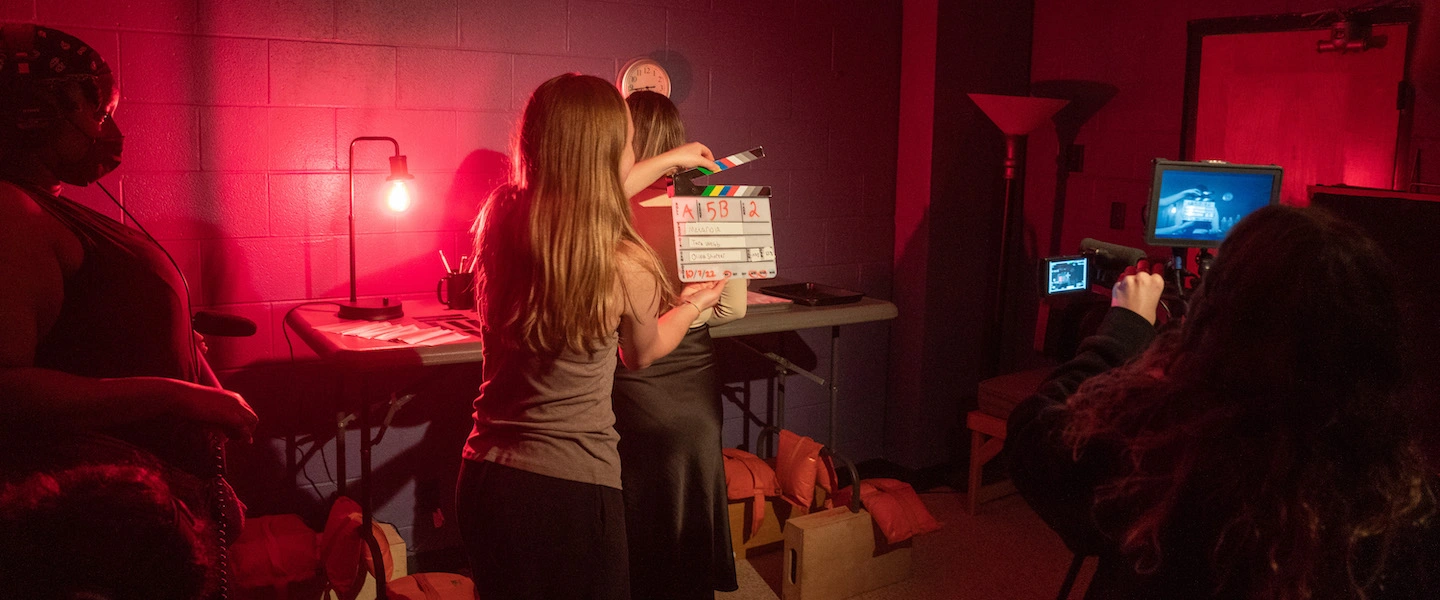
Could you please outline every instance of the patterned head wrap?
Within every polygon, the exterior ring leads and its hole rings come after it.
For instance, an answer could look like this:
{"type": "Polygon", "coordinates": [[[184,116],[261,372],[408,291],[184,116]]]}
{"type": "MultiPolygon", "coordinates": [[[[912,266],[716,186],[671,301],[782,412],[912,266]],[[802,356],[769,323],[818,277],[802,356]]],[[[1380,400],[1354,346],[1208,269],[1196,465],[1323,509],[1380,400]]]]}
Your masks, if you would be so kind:
{"type": "Polygon", "coordinates": [[[72,35],[53,29],[41,26],[21,24],[6,24],[3,29],[3,44],[0,49],[0,82],[11,82],[24,79],[43,80],[77,77],[97,78],[111,74],[111,69],[94,49],[72,35]]]}

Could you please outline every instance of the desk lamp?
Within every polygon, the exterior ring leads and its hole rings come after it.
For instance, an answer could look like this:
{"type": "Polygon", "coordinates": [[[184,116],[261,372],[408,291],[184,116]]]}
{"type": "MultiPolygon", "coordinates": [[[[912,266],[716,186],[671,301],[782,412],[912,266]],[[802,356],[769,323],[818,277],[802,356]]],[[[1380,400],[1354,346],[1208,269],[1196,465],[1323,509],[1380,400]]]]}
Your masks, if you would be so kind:
{"type": "Polygon", "coordinates": [[[408,172],[406,156],[400,154],[397,140],[390,137],[361,136],[353,139],[350,144],[348,169],[349,177],[349,301],[339,303],[338,316],[343,319],[380,321],[403,317],[402,302],[386,298],[362,301],[357,298],[356,256],[354,202],[355,198],[354,171],[354,152],[356,143],[370,141],[388,141],[394,146],[394,154],[390,158],[390,174],[385,180],[391,184],[386,204],[392,211],[401,212],[407,210],[410,204],[410,198],[406,182],[414,179],[408,172]]]}
{"type": "Polygon", "coordinates": [[[992,307],[992,321],[995,328],[991,372],[999,372],[1001,349],[1003,345],[1003,316],[1006,287],[1006,267],[1010,254],[1010,225],[1012,206],[1023,223],[1023,191],[1016,192],[1024,184],[1020,174],[1024,165],[1024,141],[1027,135],[1066,105],[1069,101],[1045,98],[970,93],[969,97],[1005,135],[1006,153],[1004,165],[1005,193],[1003,198],[1000,249],[998,261],[996,291],[992,307]],[[1017,178],[1021,180],[1020,186],[1015,185],[1017,178]]]}

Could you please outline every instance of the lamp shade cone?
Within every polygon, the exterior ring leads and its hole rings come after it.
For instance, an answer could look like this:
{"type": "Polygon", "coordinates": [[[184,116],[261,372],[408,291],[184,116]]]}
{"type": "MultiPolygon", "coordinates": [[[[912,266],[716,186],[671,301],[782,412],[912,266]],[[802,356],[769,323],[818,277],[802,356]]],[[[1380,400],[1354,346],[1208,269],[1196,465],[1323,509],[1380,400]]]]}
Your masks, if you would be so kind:
{"type": "Polygon", "coordinates": [[[968,97],[1007,135],[1027,135],[1067,104],[1068,100],[1022,96],[1016,96],[970,93],[968,97]]]}

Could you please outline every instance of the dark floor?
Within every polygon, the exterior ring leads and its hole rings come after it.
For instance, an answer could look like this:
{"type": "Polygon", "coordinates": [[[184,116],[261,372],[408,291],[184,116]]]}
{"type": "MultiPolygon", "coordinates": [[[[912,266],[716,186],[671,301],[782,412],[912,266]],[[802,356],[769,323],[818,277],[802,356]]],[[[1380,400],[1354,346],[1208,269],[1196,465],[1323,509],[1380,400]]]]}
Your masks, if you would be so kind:
{"type": "MultiPolygon", "coordinates": [[[[920,497],[943,526],[940,530],[916,538],[912,556],[911,577],[907,580],[857,596],[857,600],[955,600],[1054,599],[1072,557],[1061,542],[1018,497],[1013,495],[982,505],[978,515],[972,516],[964,511],[965,495],[936,488],[920,497]]],[[[781,552],[773,552],[739,563],[740,591],[716,594],[717,600],[767,600],[780,598],[780,577],[783,566],[781,552]]],[[[1093,558],[1085,566],[1071,594],[1071,598],[1080,598],[1094,568],[1093,558]]]]}

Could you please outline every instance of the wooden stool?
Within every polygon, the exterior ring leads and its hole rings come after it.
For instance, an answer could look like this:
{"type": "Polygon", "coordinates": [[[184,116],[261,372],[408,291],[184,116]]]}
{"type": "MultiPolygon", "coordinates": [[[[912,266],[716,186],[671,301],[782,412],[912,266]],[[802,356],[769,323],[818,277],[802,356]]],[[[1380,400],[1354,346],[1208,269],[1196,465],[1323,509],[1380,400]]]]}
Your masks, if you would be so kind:
{"type": "Polygon", "coordinates": [[[1009,480],[983,487],[981,477],[984,465],[994,458],[1002,449],[1006,435],[1006,424],[1010,413],[1017,404],[1033,394],[1052,369],[1047,367],[990,378],[979,383],[979,409],[968,412],[966,421],[972,435],[967,500],[967,508],[970,514],[976,514],[981,503],[1006,496],[1016,491],[1009,480]]]}

